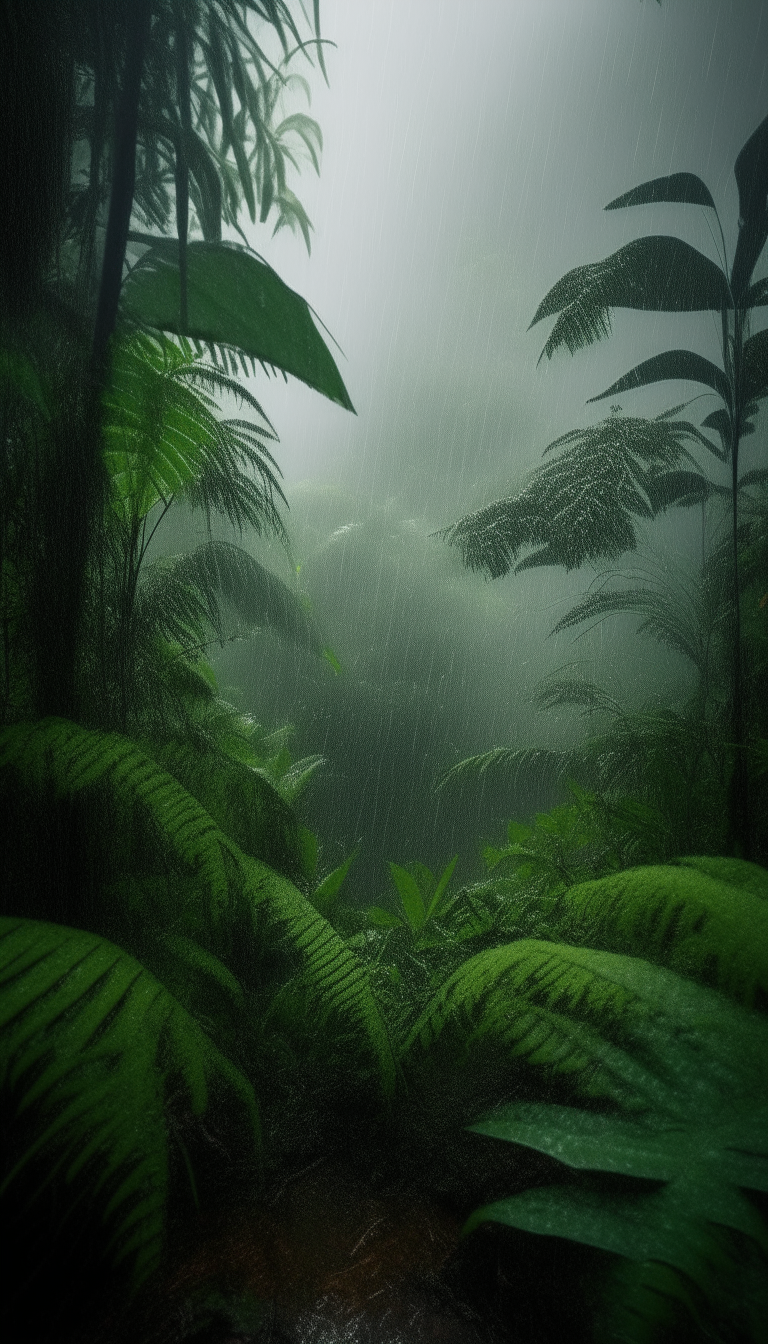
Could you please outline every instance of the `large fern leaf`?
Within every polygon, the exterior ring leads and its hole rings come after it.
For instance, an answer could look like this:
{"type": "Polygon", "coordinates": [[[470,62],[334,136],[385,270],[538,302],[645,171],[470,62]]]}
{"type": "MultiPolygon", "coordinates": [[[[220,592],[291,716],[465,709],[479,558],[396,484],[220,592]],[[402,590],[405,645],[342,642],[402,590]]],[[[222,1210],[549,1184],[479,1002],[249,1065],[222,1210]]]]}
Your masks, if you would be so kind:
{"type": "Polygon", "coordinates": [[[177,343],[163,337],[137,333],[115,344],[108,388],[105,393],[103,425],[104,457],[112,489],[112,505],[119,518],[144,518],[158,502],[167,505],[175,495],[185,495],[193,505],[226,514],[235,525],[283,533],[273,497],[282,498],[275,463],[266,445],[277,438],[260,405],[245,387],[211,365],[202,364],[192,345],[181,337],[177,343]],[[255,415],[250,422],[222,419],[211,393],[236,395],[255,415]]]}
{"type": "Polygon", "coordinates": [[[716,987],[746,1005],[768,1001],[768,903],[742,886],[688,867],[651,866],[632,869],[574,886],[563,897],[564,913],[559,925],[560,934],[612,952],[635,954],[716,987]]]}
{"type": "Polygon", "coordinates": [[[125,951],[97,935],[52,924],[7,917],[0,918],[0,1087],[10,1092],[18,1113],[29,1113],[34,1123],[32,1137],[5,1178],[3,1189],[39,1156],[46,1161],[47,1179],[83,1183],[109,1228],[107,1250],[115,1262],[130,1260],[135,1281],[141,1281],[156,1267],[162,1249],[169,1180],[169,1141],[164,1109],[171,1087],[181,1082],[185,1102],[197,1116],[207,1110],[210,1088],[226,1088],[243,1108],[254,1136],[259,1135],[256,1105],[251,1085],[156,978],[125,951]]]}
{"type": "Polygon", "coordinates": [[[129,738],[86,729],[65,720],[52,719],[9,727],[0,734],[0,768],[15,768],[27,784],[50,780],[61,794],[71,796],[90,786],[103,788],[123,804],[142,808],[155,824],[159,838],[170,847],[180,862],[191,868],[210,893],[212,914],[219,917],[243,898],[256,917],[258,930],[265,939],[275,939],[298,958],[303,979],[322,1008],[353,1024],[372,1054],[385,1091],[391,1091],[395,1074],[394,1058],[381,1011],[372,992],[368,974],[354,952],[292,883],[259,861],[244,854],[186,789],[129,738]]]}
{"type": "Polygon", "coordinates": [[[628,1108],[661,1111],[671,1115],[720,1088],[735,1096],[749,1086],[761,1048],[763,1025],[714,992],[640,958],[534,939],[526,939],[484,951],[466,961],[440,988],[413,1027],[404,1048],[407,1055],[418,1043],[428,1050],[447,1027],[458,1030],[470,1044],[485,1037],[498,1043],[500,1049],[549,1073],[568,1075],[575,1089],[585,1095],[608,1098],[628,1108]]]}
{"type": "Polygon", "coordinates": [[[248,893],[261,927],[278,937],[283,947],[300,959],[302,980],[321,1009],[353,1024],[361,1040],[366,1043],[375,1061],[384,1092],[390,1095],[395,1085],[396,1065],[392,1046],[384,1019],[371,987],[368,971],[356,954],[333,927],[293,885],[258,861],[243,857],[248,893]]]}
{"type": "Polygon", "coordinates": [[[105,790],[124,807],[139,807],[153,824],[160,840],[168,846],[179,861],[194,871],[210,891],[212,910],[220,912],[231,900],[238,859],[233,844],[193,796],[137,744],[120,734],[88,729],[68,720],[52,718],[30,723],[12,725],[0,731],[0,770],[14,770],[29,788],[51,783],[59,795],[72,797],[91,787],[105,790]]]}

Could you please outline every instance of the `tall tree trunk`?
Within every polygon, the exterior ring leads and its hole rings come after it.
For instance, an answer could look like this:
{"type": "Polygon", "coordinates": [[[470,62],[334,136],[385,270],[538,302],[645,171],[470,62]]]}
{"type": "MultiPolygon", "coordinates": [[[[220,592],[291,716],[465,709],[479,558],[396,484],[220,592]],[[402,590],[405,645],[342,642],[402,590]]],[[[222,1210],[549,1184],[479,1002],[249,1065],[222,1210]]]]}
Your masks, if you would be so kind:
{"type": "Polygon", "coordinates": [[[104,252],[90,357],[84,354],[72,380],[70,397],[51,432],[50,455],[42,487],[41,511],[44,534],[32,596],[32,619],[37,658],[36,700],[39,714],[77,717],[76,656],[80,628],[85,577],[95,524],[103,504],[103,474],[101,465],[100,410],[109,341],[115,327],[134,190],[138,113],[143,62],[151,15],[151,0],[136,0],[130,8],[121,91],[116,110],[112,182],[104,252]]]}

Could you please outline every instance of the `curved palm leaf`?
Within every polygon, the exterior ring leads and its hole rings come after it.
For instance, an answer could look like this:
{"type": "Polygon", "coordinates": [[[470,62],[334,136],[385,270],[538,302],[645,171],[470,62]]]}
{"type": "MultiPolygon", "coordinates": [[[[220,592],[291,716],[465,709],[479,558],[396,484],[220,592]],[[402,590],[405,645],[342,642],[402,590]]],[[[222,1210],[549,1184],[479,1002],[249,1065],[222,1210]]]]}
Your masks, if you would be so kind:
{"type": "Polygon", "coordinates": [[[564,344],[571,353],[607,336],[611,329],[611,310],[616,307],[662,312],[721,311],[731,304],[728,280],[719,267],[690,245],[672,236],[652,236],[632,241],[603,261],[575,268],[554,285],[537,309],[530,327],[549,316],[560,314],[540,357],[549,357],[564,344]]]}
{"type": "Polygon", "coordinates": [[[440,776],[435,786],[437,791],[468,777],[482,776],[489,772],[506,774],[515,782],[534,773],[557,779],[563,778],[572,771],[573,753],[545,748],[523,748],[499,747],[459,761],[440,776]]]}
{"type": "Polygon", "coordinates": [[[768,871],[754,863],[731,857],[709,856],[689,856],[673,861],[678,865],[691,868],[717,880],[737,887],[764,901],[768,901],[768,871]]]}
{"type": "Polygon", "coordinates": [[[732,392],[726,375],[711,361],[691,351],[680,349],[666,352],[642,362],[600,394],[589,399],[587,404],[639,387],[666,380],[687,380],[705,383],[718,393],[732,411],[732,392]]]}
{"type": "Polygon", "coordinates": [[[681,172],[651,180],[616,198],[604,208],[610,210],[645,204],[664,202],[697,204],[715,209],[714,202],[708,189],[701,179],[693,173],[681,172]]]}
{"type": "MultiPolygon", "coordinates": [[[[248,629],[268,626],[286,640],[319,655],[321,651],[321,640],[311,616],[296,593],[242,548],[222,540],[211,540],[185,554],[162,561],[149,569],[153,576],[151,592],[159,628],[165,629],[175,613],[171,601],[176,587],[183,593],[191,593],[199,604],[200,617],[209,621],[217,637],[224,638],[224,627],[218,605],[223,602],[248,629]]],[[[141,600],[143,590],[140,586],[137,602],[141,600]]]]}
{"type": "MultiPolygon", "coordinates": [[[[687,580],[683,575],[676,579],[659,565],[638,571],[636,578],[642,579],[642,586],[608,587],[611,580],[631,581],[636,574],[600,576],[603,586],[572,607],[554,626],[551,633],[555,634],[589,621],[599,622],[607,615],[633,611],[643,618],[637,633],[647,633],[689,659],[704,677],[710,671],[713,638],[725,630],[730,614],[729,600],[710,565],[704,575],[687,580]]],[[[622,712],[616,704],[613,712],[622,712]]]]}
{"type": "Polygon", "coordinates": [[[731,277],[731,285],[736,303],[740,304],[768,235],[768,216],[765,205],[768,188],[768,116],[766,116],[744,145],[737,157],[734,169],[739,196],[739,233],[731,277]]]}
{"type": "Polygon", "coordinates": [[[198,1117],[206,1111],[211,1090],[226,1089],[242,1107],[254,1137],[258,1138],[258,1116],[252,1086],[154,976],[125,951],[95,934],[51,924],[3,916],[0,925],[0,1085],[11,1093],[17,1113],[31,1111],[36,1123],[35,1135],[3,1182],[3,1189],[41,1154],[50,1164],[44,1183],[56,1178],[81,1182],[100,1208],[109,1229],[106,1251],[116,1263],[128,1258],[137,1284],[157,1268],[163,1244],[169,1181],[169,1137],[165,1113],[172,1086],[177,1098],[179,1081],[186,1106],[198,1117]]]}

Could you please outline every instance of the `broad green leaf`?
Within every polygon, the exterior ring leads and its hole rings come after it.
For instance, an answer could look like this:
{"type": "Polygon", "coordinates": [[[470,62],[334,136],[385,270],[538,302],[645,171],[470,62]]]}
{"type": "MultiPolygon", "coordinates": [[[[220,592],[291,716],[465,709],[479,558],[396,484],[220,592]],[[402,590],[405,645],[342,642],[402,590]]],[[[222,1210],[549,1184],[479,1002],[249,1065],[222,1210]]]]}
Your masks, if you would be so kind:
{"type": "Polygon", "coordinates": [[[745,343],[743,350],[742,374],[743,378],[742,394],[745,403],[758,400],[768,394],[768,330],[763,330],[750,337],[745,343]]]}
{"type": "Polygon", "coordinates": [[[697,204],[715,209],[714,202],[708,189],[701,179],[693,173],[681,172],[651,180],[629,191],[606,205],[605,210],[612,210],[637,205],[664,202],[697,204]]]}
{"type": "Polygon", "coordinates": [[[123,286],[122,311],[129,320],[167,332],[187,335],[193,339],[238,347],[250,357],[291,374],[346,409],[355,411],[330,351],[314,323],[308,303],[284,283],[273,269],[253,252],[231,243],[191,242],[187,248],[188,330],[180,332],[180,290],[177,242],[159,239],[134,267],[123,286]]]}
{"type": "Polygon", "coordinates": [[[745,307],[749,308],[763,306],[768,306],[768,276],[762,279],[753,283],[749,288],[744,299],[745,307]]]}
{"type": "Polygon", "coordinates": [[[557,282],[539,305],[530,327],[547,317],[560,314],[540,357],[551,357],[555,350],[565,345],[571,353],[609,335],[611,328],[611,310],[616,307],[659,312],[721,311],[732,304],[727,278],[717,265],[692,246],[676,237],[660,235],[633,240],[602,261],[575,268],[557,282]]]}
{"type": "Polygon", "coordinates": [[[747,289],[753,271],[768,236],[768,212],[766,208],[766,197],[768,193],[768,116],[766,116],[744,145],[737,158],[734,169],[739,195],[739,233],[731,277],[731,286],[737,303],[742,301],[742,294],[747,289]]]}
{"type": "Polygon", "coordinates": [[[589,399],[587,404],[643,386],[665,380],[688,380],[704,383],[714,389],[730,408],[731,404],[731,391],[728,380],[722,370],[709,360],[691,351],[680,349],[666,352],[642,362],[600,394],[589,399]]]}
{"type": "Polygon", "coordinates": [[[427,920],[438,909],[440,901],[445,892],[453,873],[459,856],[455,855],[446,866],[439,879],[433,896],[426,913],[427,920]]]}
{"type": "Polygon", "coordinates": [[[329,906],[338,893],[359,851],[355,850],[321,882],[312,894],[311,899],[316,908],[322,910],[324,906],[329,906]]]}
{"type": "Polygon", "coordinates": [[[389,866],[392,878],[397,888],[406,916],[411,927],[415,932],[423,926],[426,917],[423,896],[418,884],[408,871],[395,863],[390,862],[389,866]]]}
{"type": "Polygon", "coordinates": [[[403,926],[403,921],[397,916],[385,910],[382,907],[372,906],[367,908],[366,914],[370,923],[378,927],[390,928],[403,926]]]}
{"type": "Polygon", "coordinates": [[[757,1129],[768,1117],[744,1106],[724,1123],[704,1116],[699,1127],[682,1121],[674,1123],[657,1118],[648,1124],[614,1115],[601,1115],[569,1107],[538,1103],[515,1103],[469,1127],[472,1131],[533,1148],[575,1168],[615,1173],[652,1180],[667,1181],[686,1174],[694,1164],[712,1163],[720,1179],[745,1188],[765,1189],[768,1182],[768,1157],[765,1143],[749,1150],[757,1129]]]}
{"type": "Polygon", "coordinates": [[[707,416],[702,422],[702,428],[712,428],[720,435],[723,446],[723,452],[730,449],[732,434],[732,418],[729,412],[725,407],[721,407],[707,416]]]}
{"type": "MultiPolygon", "coordinates": [[[[706,1289],[710,1272],[709,1264],[717,1255],[717,1243],[705,1220],[690,1209],[686,1196],[688,1191],[674,1185],[650,1190],[641,1188],[630,1193],[612,1192],[596,1182],[589,1186],[551,1186],[527,1191],[476,1211],[465,1226],[466,1233],[484,1221],[496,1221],[534,1233],[561,1236],[639,1261],[658,1260],[681,1270],[706,1289]]],[[[744,1199],[733,1190],[731,1203],[740,1207],[727,1211],[728,1227],[741,1215],[740,1221],[754,1231],[757,1216],[744,1199]]]]}

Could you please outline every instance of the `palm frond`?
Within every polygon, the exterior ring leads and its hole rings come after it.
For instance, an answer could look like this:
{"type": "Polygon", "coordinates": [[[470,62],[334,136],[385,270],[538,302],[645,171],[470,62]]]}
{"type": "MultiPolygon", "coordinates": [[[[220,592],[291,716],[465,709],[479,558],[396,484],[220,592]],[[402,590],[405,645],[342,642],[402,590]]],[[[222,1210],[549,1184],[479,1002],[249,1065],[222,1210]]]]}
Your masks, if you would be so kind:
{"type": "Polygon", "coordinates": [[[169,1182],[169,1135],[165,1110],[180,1081],[185,1104],[198,1117],[208,1109],[210,1094],[225,1089],[243,1109],[252,1134],[258,1138],[258,1115],[251,1085],[159,981],[128,953],[97,935],[57,925],[5,917],[0,919],[0,1084],[9,1095],[17,1113],[30,1112],[36,1125],[13,1168],[5,1175],[3,1190],[40,1156],[49,1164],[44,1183],[56,1179],[82,1183],[109,1227],[106,1251],[114,1262],[130,1261],[137,1285],[156,1268],[162,1251],[169,1182]]]}
{"type": "Polygon", "coordinates": [[[438,791],[467,778],[483,777],[486,773],[505,775],[516,783],[520,778],[535,774],[558,779],[571,772],[572,752],[543,748],[523,748],[499,747],[459,761],[440,776],[435,786],[438,791]]]}
{"type": "Polygon", "coordinates": [[[633,869],[574,886],[562,898],[563,913],[558,925],[559,934],[612,952],[638,955],[717,988],[748,1007],[759,1001],[768,1004],[768,904],[742,887],[686,867],[676,868],[651,866],[633,869]]]}
{"type": "Polygon", "coordinates": [[[713,639],[721,635],[730,618],[730,602],[716,567],[710,562],[700,575],[674,574],[664,562],[649,556],[643,568],[621,575],[608,572],[594,580],[597,588],[568,611],[555,625],[551,633],[556,634],[590,621],[597,625],[608,615],[632,612],[642,617],[637,633],[649,633],[658,641],[689,659],[703,676],[708,675],[712,658],[713,639]],[[641,585],[635,586],[634,579],[641,579],[641,585]]]}
{"type": "Polygon", "coordinates": [[[555,284],[542,301],[530,325],[534,325],[548,316],[559,315],[540,358],[549,357],[564,344],[571,353],[611,334],[611,311],[617,307],[662,312],[721,311],[731,303],[727,278],[718,266],[689,244],[672,236],[650,236],[632,241],[604,260],[575,268],[555,284]]]}
{"type": "Polygon", "coordinates": [[[622,713],[621,705],[613,696],[589,679],[581,675],[562,676],[566,669],[561,669],[545,678],[537,686],[535,694],[535,702],[541,709],[550,709],[564,705],[578,706],[588,713],[602,712],[614,717],[622,713]]]}

